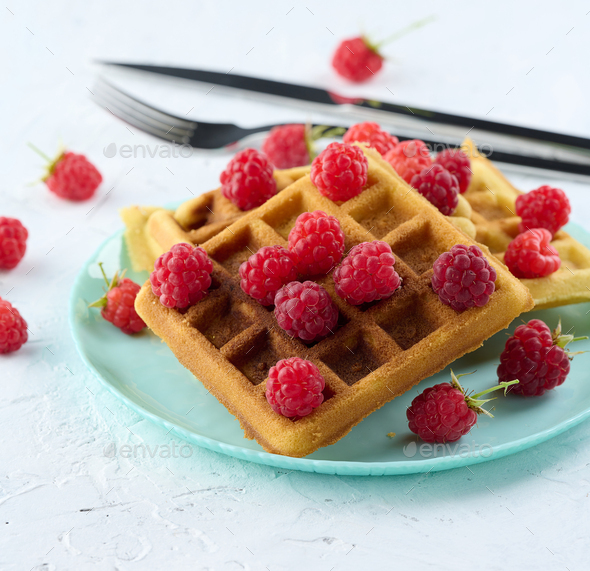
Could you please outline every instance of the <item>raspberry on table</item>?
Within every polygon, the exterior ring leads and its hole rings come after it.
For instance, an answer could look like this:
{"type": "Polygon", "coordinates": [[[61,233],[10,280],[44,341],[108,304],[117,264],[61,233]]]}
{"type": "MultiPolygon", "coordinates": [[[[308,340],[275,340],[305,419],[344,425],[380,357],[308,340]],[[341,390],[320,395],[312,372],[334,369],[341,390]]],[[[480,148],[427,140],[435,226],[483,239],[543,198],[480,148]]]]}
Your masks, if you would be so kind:
{"type": "Polygon", "coordinates": [[[517,197],[516,202],[516,214],[522,218],[519,228],[519,232],[524,233],[528,230],[538,228],[544,228],[548,230],[553,237],[569,220],[569,216],[571,212],[571,206],[569,200],[564,192],[560,189],[544,185],[535,190],[517,197]]]}
{"type": "Polygon", "coordinates": [[[340,227],[340,221],[320,210],[311,212],[305,212],[299,215],[293,228],[290,232],[288,239],[290,252],[294,255],[297,269],[300,273],[306,276],[323,274],[327,274],[340,260],[344,251],[345,236],[340,227]]]}
{"type": "Polygon", "coordinates": [[[27,323],[22,317],[17,309],[13,307],[11,303],[0,298],[0,354],[4,354],[16,351],[28,340],[27,323]]]}
{"type": "Polygon", "coordinates": [[[364,122],[353,125],[349,128],[343,136],[344,143],[362,142],[368,146],[376,149],[381,155],[385,155],[388,151],[394,148],[399,142],[398,138],[391,135],[385,131],[375,122],[364,122]]]}
{"type": "Polygon", "coordinates": [[[400,177],[410,184],[414,175],[419,173],[432,164],[432,160],[430,156],[428,148],[423,141],[415,139],[401,142],[384,155],[384,159],[390,164],[400,177]]]}
{"type": "Polygon", "coordinates": [[[311,181],[318,189],[320,193],[334,201],[346,201],[360,194],[367,181],[368,161],[361,149],[357,146],[344,143],[333,142],[313,160],[311,168],[311,181]]]}
{"type": "Polygon", "coordinates": [[[211,273],[213,269],[212,263],[204,249],[200,247],[195,247],[186,243],[175,244],[168,252],[159,257],[154,264],[154,270],[149,277],[154,295],[158,296],[162,304],[167,307],[181,309],[195,304],[205,296],[211,284],[211,273]]]}
{"type": "Polygon", "coordinates": [[[284,284],[297,280],[297,271],[295,265],[295,256],[283,247],[276,245],[263,247],[241,264],[239,271],[241,280],[240,285],[243,291],[265,306],[273,305],[276,293],[284,284]]]}
{"type": "Polygon", "coordinates": [[[381,68],[383,64],[383,58],[377,51],[364,37],[356,37],[344,40],[339,44],[332,58],[332,65],[336,72],[343,77],[353,82],[362,82],[374,76],[381,68]]]}
{"type": "Polygon", "coordinates": [[[454,212],[458,205],[459,185],[457,178],[439,164],[434,164],[412,177],[411,185],[443,214],[449,217],[454,212]]]}
{"type": "Polygon", "coordinates": [[[353,247],[341,264],[334,272],[335,289],[338,295],[352,305],[357,305],[390,297],[401,285],[401,279],[394,268],[395,260],[390,246],[385,242],[376,240],[371,242],[365,242],[353,247]]]}
{"type": "Polygon", "coordinates": [[[459,185],[459,191],[461,194],[465,193],[471,181],[472,173],[470,166],[471,164],[468,156],[460,149],[445,149],[437,155],[434,161],[435,164],[439,164],[456,177],[459,185]]]}
{"type": "Polygon", "coordinates": [[[92,163],[83,155],[68,151],[63,153],[54,161],[49,165],[47,176],[43,179],[50,191],[51,191],[61,198],[76,201],[82,201],[91,198],[102,181],[102,177],[100,173],[92,163]]]}
{"type": "Polygon", "coordinates": [[[440,255],[433,265],[433,275],[431,279],[433,289],[438,295],[441,302],[452,307],[455,311],[460,312],[472,307],[481,307],[488,303],[490,297],[495,290],[496,271],[488,262],[480,248],[476,246],[454,245],[451,250],[440,255]]]}
{"type": "Polygon", "coordinates": [[[310,361],[295,357],[277,361],[275,366],[270,368],[265,392],[267,400],[273,410],[277,413],[290,418],[307,416],[324,401],[322,392],[325,387],[325,381],[316,365],[310,361]]]}
{"type": "Polygon", "coordinates": [[[515,277],[530,279],[548,276],[558,270],[562,263],[558,252],[550,243],[552,237],[550,231],[544,228],[536,228],[520,234],[509,244],[504,256],[504,262],[515,277]]]}
{"type": "Polygon", "coordinates": [[[315,282],[306,281],[302,282],[292,282],[282,287],[275,296],[275,308],[274,312],[279,326],[291,336],[296,337],[308,343],[318,340],[334,332],[337,324],[339,314],[336,306],[324,288],[315,282]]]}
{"type": "Polygon", "coordinates": [[[28,237],[28,231],[17,218],[0,217],[0,269],[11,269],[15,267],[24,256],[26,249],[26,241],[28,237]]]}
{"type": "Polygon", "coordinates": [[[276,182],[273,176],[273,167],[265,155],[255,149],[247,148],[237,153],[230,161],[220,176],[222,194],[239,208],[244,211],[250,210],[261,205],[276,194],[276,182]]]}
{"type": "Polygon", "coordinates": [[[263,143],[262,150],[275,167],[281,169],[287,169],[300,166],[308,165],[311,161],[310,156],[310,152],[306,138],[306,129],[304,124],[289,124],[272,128],[269,134],[263,143]]]}

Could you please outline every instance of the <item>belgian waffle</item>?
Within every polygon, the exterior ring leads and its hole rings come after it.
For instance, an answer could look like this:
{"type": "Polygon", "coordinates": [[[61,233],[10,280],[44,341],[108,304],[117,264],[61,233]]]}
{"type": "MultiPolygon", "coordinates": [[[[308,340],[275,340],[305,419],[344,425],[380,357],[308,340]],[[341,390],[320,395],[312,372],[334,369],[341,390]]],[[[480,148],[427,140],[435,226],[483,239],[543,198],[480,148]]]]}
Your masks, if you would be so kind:
{"type": "MultiPolygon", "coordinates": [[[[508,245],[519,233],[518,228],[521,218],[516,215],[515,202],[517,197],[523,193],[515,188],[493,164],[479,153],[471,140],[467,138],[461,147],[471,159],[472,180],[464,196],[471,205],[473,211],[471,219],[476,228],[476,240],[486,245],[495,256],[502,260],[508,245]]],[[[535,301],[536,309],[540,309],[582,302],[590,301],[590,251],[561,229],[555,235],[551,243],[559,253],[562,263],[561,268],[555,273],[542,278],[520,280],[529,288],[535,301]]]]}
{"type": "Polygon", "coordinates": [[[496,290],[486,306],[458,313],[441,303],[430,287],[434,259],[457,243],[475,244],[392,171],[376,153],[364,149],[369,159],[368,182],[364,192],[340,206],[319,194],[307,175],[203,244],[213,262],[212,287],[208,297],[186,310],[166,309],[153,294],[148,280],[138,295],[135,308],[151,329],[166,342],[177,358],[238,419],[247,438],[254,438],[268,452],[300,457],[339,440],[367,415],[466,353],[475,350],[487,338],[510,323],[519,314],[534,305],[528,290],[483,246],[491,265],[497,270],[496,290]],[[396,258],[396,269],[404,281],[402,287],[389,299],[358,307],[350,306],[335,293],[331,274],[315,280],[324,286],[340,311],[339,326],[334,335],[308,346],[281,331],[272,312],[246,295],[239,286],[239,265],[263,245],[287,245],[287,237],[299,213],[321,209],[339,219],[346,238],[346,250],[361,242],[380,239],[390,244],[396,258]],[[324,402],[308,416],[294,421],[275,413],[265,399],[265,387],[269,368],[281,360],[295,355],[315,362],[325,379],[324,402]]]}

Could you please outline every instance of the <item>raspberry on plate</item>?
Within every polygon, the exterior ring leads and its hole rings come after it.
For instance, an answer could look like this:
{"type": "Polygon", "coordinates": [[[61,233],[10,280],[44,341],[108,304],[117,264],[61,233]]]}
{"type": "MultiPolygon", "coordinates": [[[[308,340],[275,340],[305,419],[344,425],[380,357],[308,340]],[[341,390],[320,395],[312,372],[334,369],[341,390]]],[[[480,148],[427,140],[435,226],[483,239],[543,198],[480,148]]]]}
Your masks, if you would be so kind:
{"type": "Polygon", "coordinates": [[[28,231],[17,218],[0,217],[0,269],[11,269],[15,267],[24,256],[26,249],[26,241],[28,237],[28,231]]]}
{"type": "Polygon", "coordinates": [[[451,250],[440,255],[433,265],[433,275],[431,280],[433,289],[438,295],[441,302],[452,307],[455,311],[460,312],[472,307],[481,307],[488,303],[490,297],[495,290],[496,271],[488,262],[480,248],[476,246],[454,245],[451,250]]]}
{"type": "Polygon", "coordinates": [[[267,400],[273,410],[277,413],[290,418],[307,416],[324,401],[322,392],[325,387],[325,381],[316,365],[310,361],[295,357],[277,361],[275,366],[270,368],[265,392],[267,400]]]}
{"type": "Polygon", "coordinates": [[[248,148],[237,153],[230,161],[220,176],[222,194],[244,211],[250,210],[261,205],[276,194],[276,182],[273,176],[273,167],[265,155],[254,149],[248,148]]]}
{"type": "Polygon", "coordinates": [[[554,236],[560,228],[567,224],[571,210],[571,206],[569,200],[565,194],[561,189],[544,185],[535,190],[517,197],[516,202],[516,214],[522,218],[519,228],[519,232],[523,233],[530,229],[539,228],[545,228],[554,236]]]}
{"type": "Polygon", "coordinates": [[[561,321],[553,332],[542,320],[534,319],[527,323],[517,326],[513,336],[508,339],[500,358],[500,364],[497,370],[500,383],[509,378],[518,378],[521,383],[511,388],[511,392],[525,396],[539,396],[561,384],[565,381],[570,369],[570,361],[576,353],[570,353],[565,348],[570,342],[588,338],[561,334],[561,321]]]}
{"type": "Polygon", "coordinates": [[[404,141],[400,143],[384,155],[384,159],[391,165],[400,177],[410,184],[414,175],[419,173],[424,169],[431,166],[432,162],[428,148],[423,141],[415,139],[404,141]]]}
{"type": "Polygon", "coordinates": [[[515,277],[533,279],[547,276],[558,270],[561,265],[561,260],[557,251],[550,243],[552,237],[550,231],[544,228],[528,230],[518,236],[509,244],[504,256],[504,262],[515,277]]]}
{"type": "Polygon", "coordinates": [[[17,309],[13,307],[11,303],[0,298],[0,354],[4,354],[16,351],[28,340],[27,323],[22,317],[17,309]]]}
{"type": "Polygon", "coordinates": [[[401,279],[394,268],[395,260],[390,246],[385,242],[376,240],[371,242],[365,242],[353,247],[341,264],[334,272],[335,289],[338,295],[352,305],[357,305],[390,297],[401,285],[401,279]]]}
{"type": "Polygon", "coordinates": [[[287,169],[300,166],[308,165],[311,161],[309,144],[306,133],[306,128],[304,124],[289,124],[272,128],[269,134],[263,143],[262,150],[275,167],[281,169],[287,169]]]}
{"type": "Polygon", "coordinates": [[[288,237],[289,249],[294,255],[298,271],[305,276],[327,274],[340,260],[343,254],[345,237],[339,222],[336,218],[318,210],[311,212],[303,212],[297,219],[295,224],[288,237]]]}
{"type": "Polygon", "coordinates": [[[459,185],[459,191],[461,194],[465,193],[471,181],[472,174],[469,157],[460,149],[445,149],[437,155],[434,161],[435,164],[439,164],[457,178],[459,185]]]}
{"type": "Polygon", "coordinates": [[[383,64],[383,57],[378,53],[377,49],[368,42],[366,38],[362,37],[356,37],[344,40],[339,44],[332,58],[332,66],[339,75],[353,82],[361,82],[365,81],[377,73],[381,68],[383,64]]]}
{"type": "Polygon", "coordinates": [[[277,293],[275,299],[275,308],[274,313],[280,327],[293,337],[297,337],[307,343],[313,342],[334,332],[338,319],[338,309],[324,288],[315,282],[305,281],[304,283],[292,282],[282,287],[277,293]]]}
{"type": "Polygon", "coordinates": [[[346,201],[360,194],[367,181],[368,161],[361,149],[357,146],[344,143],[333,142],[313,160],[311,168],[311,181],[318,189],[320,193],[334,201],[346,201]]]}
{"type": "Polygon", "coordinates": [[[276,293],[284,284],[297,280],[297,271],[295,267],[295,256],[283,247],[276,245],[263,247],[241,264],[239,271],[241,280],[240,285],[243,291],[265,306],[273,305],[276,293]]]}
{"type": "Polygon", "coordinates": [[[376,149],[381,155],[385,155],[388,151],[394,148],[399,142],[397,137],[391,135],[385,131],[375,122],[363,122],[351,126],[346,132],[343,137],[343,141],[346,143],[360,142],[364,143],[368,146],[376,149]]]}
{"type": "Polygon", "coordinates": [[[438,163],[433,165],[423,170],[412,178],[411,185],[432,204],[437,207],[442,214],[449,216],[454,212],[458,205],[459,185],[457,178],[438,163]]]}
{"type": "Polygon", "coordinates": [[[154,264],[154,270],[149,277],[154,295],[158,296],[163,305],[170,308],[185,308],[198,302],[206,295],[211,283],[211,273],[213,269],[212,263],[204,249],[200,247],[195,247],[186,243],[180,243],[173,246],[170,250],[159,257],[154,264]]]}

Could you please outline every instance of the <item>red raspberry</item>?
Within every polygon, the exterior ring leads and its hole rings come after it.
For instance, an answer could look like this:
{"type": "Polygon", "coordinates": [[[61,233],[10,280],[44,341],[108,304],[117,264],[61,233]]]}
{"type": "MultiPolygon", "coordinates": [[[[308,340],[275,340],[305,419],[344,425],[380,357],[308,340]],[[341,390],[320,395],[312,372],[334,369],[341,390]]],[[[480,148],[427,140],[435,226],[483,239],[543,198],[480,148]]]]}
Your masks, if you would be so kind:
{"type": "Polygon", "coordinates": [[[242,290],[265,306],[273,305],[276,292],[284,285],[297,279],[297,274],[294,255],[283,247],[276,245],[261,248],[246,261],[242,263],[239,269],[242,290]]]}
{"type": "Polygon", "coordinates": [[[496,271],[488,262],[480,248],[476,246],[454,245],[451,250],[440,255],[433,265],[433,275],[431,280],[433,289],[438,295],[441,302],[452,307],[456,312],[461,312],[468,308],[485,306],[495,289],[496,271]]]}
{"type": "Polygon", "coordinates": [[[295,356],[284,360],[279,360],[276,365],[270,368],[266,388],[266,399],[275,412],[287,417],[303,417],[309,414],[324,401],[322,392],[325,387],[325,381],[315,364],[295,356]]]}
{"type": "Polygon", "coordinates": [[[561,189],[555,188],[545,185],[526,194],[518,196],[516,200],[516,213],[523,219],[519,225],[519,232],[523,233],[530,229],[539,228],[545,228],[554,236],[560,228],[567,224],[571,210],[571,205],[566,195],[561,189]]]}
{"type": "Polygon", "coordinates": [[[266,156],[254,149],[248,148],[237,153],[228,164],[226,168],[220,175],[221,189],[222,194],[244,211],[250,210],[262,204],[276,194],[276,182],[273,176],[273,168],[266,156]]]}
{"type": "Polygon", "coordinates": [[[334,272],[335,289],[338,295],[352,305],[357,305],[390,297],[401,286],[401,279],[394,269],[395,260],[390,246],[385,242],[381,241],[363,242],[352,248],[342,263],[334,272]]]}
{"type": "Polygon", "coordinates": [[[459,191],[461,194],[466,192],[471,180],[472,174],[469,157],[460,149],[446,149],[438,154],[434,162],[435,164],[439,164],[457,178],[459,185],[459,191]]]}
{"type": "Polygon", "coordinates": [[[204,249],[200,247],[195,247],[186,243],[180,243],[175,245],[167,252],[159,257],[154,264],[154,271],[149,275],[153,293],[160,298],[160,302],[165,306],[171,308],[183,308],[198,302],[206,295],[211,283],[210,275],[213,269],[212,263],[204,249]]]}
{"type": "Polygon", "coordinates": [[[89,162],[85,156],[68,151],[60,155],[49,167],[48,175],[43,179],[49,189],[61,198],[77,201],[82,201],[91,198],[102,181],[102,177],[100,173],[93,164],[89,162]]]}
{"type": "Polygon", "coordinates": [[[313,212],[306,212],[299,215],[293,228],[288,235],[289,250],[294,254],[298,271],[304,275],[312,275],[327,274],[340,260],[343,254],[345,237],[336,218],[318,210],[313,212]]]}
{"type": "Polygon", "coordinates": [[[543,227],[520,234],[510,243],[504,256],[504,262],[515,277],[532,279],[547,276],[558,270],[561,265],[559,254],[551,244],[551,233],[543,227]]]}
{"type": "Polygon", "coordinates": [[[350,145],[345,143],[333,142],[313,160],[311,168],[311,181],[318,189],[320,193],[334,201],[346,201],[360,194],[367,181],[368,160],[358,146],[350,145]]]}
{"type": "Polygon", "coordinates": [[[20,314],[17,309],[13,307],[11,303],[0,298],[0,355],[18,350],[28,340],[27,324],[20,314]]]}
{"type": "Polygon", "coordinates": [[[342,41],[337,48],[332,59],[332,66],[338,74],[347,79],[354,82],[362,82],[368,79],[377,73],[381,68],[383,64],[383,57],[363,37],[357,37],[342,41]]]}
{"type": "Polygon", "coordinates": [[[346,132],[343,137],[343,141],[346,143],[360,142],[365,143],[370,147],[374,148],[382,155],[384,155],[398,144],[399,140],[382,129],[377,123],[371,122],[363,122],[351,126],[346,132]]]}
{"type": "Polygon", "coordinates": [[[28,231],[19,220],[12,218],[0,217],[0,269],[12,269],[18,264],[25,254],[26,248],[26,241],[28,237],[28,231]]]}
{"type": "Polygon", "coordinates": [[[338,309],[324,288],[312,281],[292,282],[282,287],[277,293],[275,299],[275,308],[274,312],[280,327],[293,337],[297,337],[305,342],[310,343],[334,332],[338,319],[338,309]]]}
{"type": "Polygon", "coordinates": [[[420,140],[408,140],[400,143],[385,154],[384,159],[389,162],[400,177],[410,184],[414,175],[419,173],[425,168],[431,166],[432,162],[428,148],[424,142],[420,140]]]}
{"type": "Polygon", "coordinates": [[[432,204],[437,207],[442,214],[449,216],[454,212],[458,205],[459,185],[457,178],[440,165],[435,164],[418,173],[412,178],[411,185],[432,204]]]}
{"type": "Polygon", "coordinates": [[[310,152],[306,140],[305,124],[291,124],[289,125],[277,126],[272,129],[262,145],[262,150],[275,167],[281,169],[286,169],[310,164],[310,152]]]}

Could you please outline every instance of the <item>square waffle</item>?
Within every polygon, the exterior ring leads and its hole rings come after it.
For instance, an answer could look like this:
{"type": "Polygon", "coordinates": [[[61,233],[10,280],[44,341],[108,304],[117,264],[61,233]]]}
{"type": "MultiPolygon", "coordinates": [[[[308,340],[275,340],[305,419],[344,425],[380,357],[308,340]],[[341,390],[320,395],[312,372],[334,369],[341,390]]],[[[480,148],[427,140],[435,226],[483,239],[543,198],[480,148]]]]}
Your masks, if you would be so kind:
{"type": "Polygon", "coordinates": [[[306,175],[258,208],[245,215],[202,245],[213,262],[212,287],[207,297],[186,310],[164,308],[152,291],[148,280],[136,298],[136,310],[152,330],[166,342],[175,355],[239,421],[247,438],[254,438],[266,451],[298,458],[339,440],[367,415],[464,354],[478,348],[490,335],[508,326],[514,318],[534,305],[528,290],[491,255],[488,259],[497,272],[496,290],[486,306],[458,313],[441,303],[430,287],[433,261],[456,244],[475,244],[424,198],[413,191],[377,154],[365,149],[369,161],[368,182],[364,192],[340,206],[320,194],[306,175]],[[257,303],[240,289],[238,267],[263,245],[287,245],[288,234],[300,213],[320,209],[338,218],[346,238],[346,250],[361,242],[379,239],[391,244],[403,285],[391,298],[358,307],[350,306],[335,293],[331,273],[316,280],[325,288],[339,309],[340,317],[336,334],[308,345],[287,335],[277,324],[273,312],[257,303]],[[319,368],[326,382],[324,402],[309,415],[294,421],[275,413],[264,398],[268,369],[281,359],[295,356],[309,359],[319,368]]]}
{"type": "MultiPolygon", "coordinates": [[[[509,243],[519,234],[518,228],[521,218],[516,215],[515,200],[522,192],[517,190],[491,162],[480,154],[471,140],[467,138],[461,147],[471,159],[472,180],[464,196],[472,207],[471,219],[476,229],[476,240],[486,245],[495,256],[502,260],[509,243]]],[[[522,283],[530,290],[535,302],[535,309],[541,309],[570,304],[590,301],[590,250],[561,229],[555,235],[551,244],[559,253],[562,263],[561,268],[549,276],[533,279],[521,279],[522,283]]]]}

